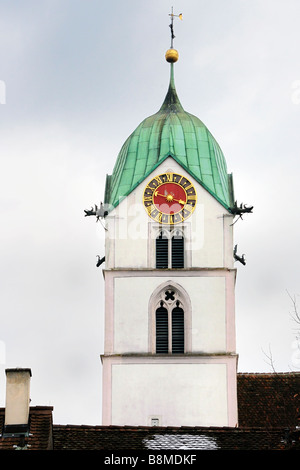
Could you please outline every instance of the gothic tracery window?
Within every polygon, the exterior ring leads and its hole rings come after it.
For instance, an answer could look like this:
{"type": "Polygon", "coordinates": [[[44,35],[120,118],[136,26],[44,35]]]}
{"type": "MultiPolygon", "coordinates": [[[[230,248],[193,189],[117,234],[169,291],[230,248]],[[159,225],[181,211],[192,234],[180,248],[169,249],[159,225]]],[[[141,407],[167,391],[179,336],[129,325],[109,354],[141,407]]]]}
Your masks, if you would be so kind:
{"type": "Polygon", "coordinates": [[[174,291],[170,289],[164,291],[164,292],[155,313],[156,343],[156,353],[166,353],[179,354],[185,352],[184,329],[184,311],[182,303],[178,298],[178,294],[174,291]]]}

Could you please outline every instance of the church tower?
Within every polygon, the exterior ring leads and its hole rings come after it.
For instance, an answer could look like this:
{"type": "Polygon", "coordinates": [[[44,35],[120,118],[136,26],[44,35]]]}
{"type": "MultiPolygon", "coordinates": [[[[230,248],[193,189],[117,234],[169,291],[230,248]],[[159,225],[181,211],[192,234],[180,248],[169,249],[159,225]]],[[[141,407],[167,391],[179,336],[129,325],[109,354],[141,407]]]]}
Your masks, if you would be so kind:
{"type": "Polygon", "coordinates": [[[232,177],[228,174],[225,159],[219,145],[206,127],[198,118],[184,110],[177,95],[174,78],[174,68],[179,54],[172,47],[166,54],[166,59],[170,64],[170,83],[164,102],[158,112],[142,121],[121,147],[112,175],[107,176],[104,203],[107,212],[105,218],[106,236],[104,277],[105,281],[105,336],[104,353],[101,357],[103,368],[103,425],[216,426],[236,426],[238,422],[236,381],[237,361],[235,338],[235,286],[236,272],[233,253],[233,194],[232,177]]]}

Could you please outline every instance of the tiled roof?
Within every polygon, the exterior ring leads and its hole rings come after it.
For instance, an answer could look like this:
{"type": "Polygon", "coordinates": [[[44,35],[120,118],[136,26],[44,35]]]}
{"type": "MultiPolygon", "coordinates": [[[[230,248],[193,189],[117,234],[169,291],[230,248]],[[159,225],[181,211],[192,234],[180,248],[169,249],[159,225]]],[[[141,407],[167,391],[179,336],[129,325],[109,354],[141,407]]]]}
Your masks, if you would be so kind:
{"type": "Polygon", "coordinates": [[[22,441],[21,437],[5,436],[4,432],[4,408],[0,409],[0,450],[11,450],[24,447],[30,450],[91,450],[118,451],[127,450],[146,451],[182,449],[205,450],[286,450],[293,449],[300,450],[300,429],[299,425],[300,407],[300,373],[290,373],[277,374],[238,374],[239,428],[169,427],[154,427],[63,425],[52,425],[52,407],[31,407],[29,435],[22,441]]]}
{"type": "Polygon", "coordinates": [[[0,409],[0,430],[1,434],[0,441],[0,450],[13,450],[19,448],[30,450],[53,450],[52,433],[52,425],[53,427],[52,419],[53,407],[46,407],[38,406],[30,408],[30,414],[29,423],[30,423],[28,435],[23,438],[16,436],[5,435],[4,430],[4,425],[5,409],[0,409]]]}
{"type": "Polygon", "coordinates": [[[178,428],[168,427],[161,428],[155,427],[103,426],[89,426],[55,425],[53,429],[55,450],[82,449],[97,450],[134,450],[185,449],[202,450],[271,450],[300,449],[300,429],[296,427],[299,423],[300,405],[300,373],[264,374],[237,374],[238,388],[239,428],[224,428],[182,427],[178,428]]]}
{"type": "Polygon", "coordinates": [[[259,373],[238,374],[237,379],[239,423],[239,427],[262,427],[266,428],[275,427],[292,427],[300,425],[300,372],[292,372],[290,373],[273,373],[269,374],[259,373]]]}
{"type": "Polygon", "coordinates": [[[299,434],[291,434],[282,429],[265,430],[267,429],[215,428],[187,427],[174,428],[170,427],[159,428],[153,427],[91,426],[64,426],[55,425],[53,430],[54,436],[54,450],[97,450],[116,451],[129,450],[134,451],[187,449],[200,450],[284,450],[299,447],[299,434]]]}

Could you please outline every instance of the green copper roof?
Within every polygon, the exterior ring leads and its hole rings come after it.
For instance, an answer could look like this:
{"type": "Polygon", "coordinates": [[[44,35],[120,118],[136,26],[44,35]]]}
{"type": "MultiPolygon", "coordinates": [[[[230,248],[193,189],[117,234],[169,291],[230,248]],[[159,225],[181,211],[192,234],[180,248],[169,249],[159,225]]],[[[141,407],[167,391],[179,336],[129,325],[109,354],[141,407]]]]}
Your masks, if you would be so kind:
{"type": "Polygon", "coordinates": [[[231,206],[233,198],[232,194],[231,175],[227,174],[226,162],[219,145],[203,123],[198,118],[184,110],[177,95],[174,82],[173,65],[171,63],[171,72],[169,88],[163,104],[157,113],[145,119],[126,140],[119,153],[112,175],[107,175],[105,195],[105,203],[115,206],[119,203],[120,199],[126,196],[139,184],[162,162],[169,156],[173,157],[181,166],[227,208],[231,206]]]}

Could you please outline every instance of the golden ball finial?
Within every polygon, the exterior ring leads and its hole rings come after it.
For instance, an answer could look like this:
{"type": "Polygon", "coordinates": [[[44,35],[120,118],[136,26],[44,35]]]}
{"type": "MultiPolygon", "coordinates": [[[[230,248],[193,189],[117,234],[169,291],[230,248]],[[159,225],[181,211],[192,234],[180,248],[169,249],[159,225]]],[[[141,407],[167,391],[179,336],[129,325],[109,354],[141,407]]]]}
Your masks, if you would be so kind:
{"type": "Polygon", "coordinates": [[[174,49],[168,49],[165,55],[166,61],[170,63],[173,63],[177,61],[179,57],[178,51],[174,49]]]}

